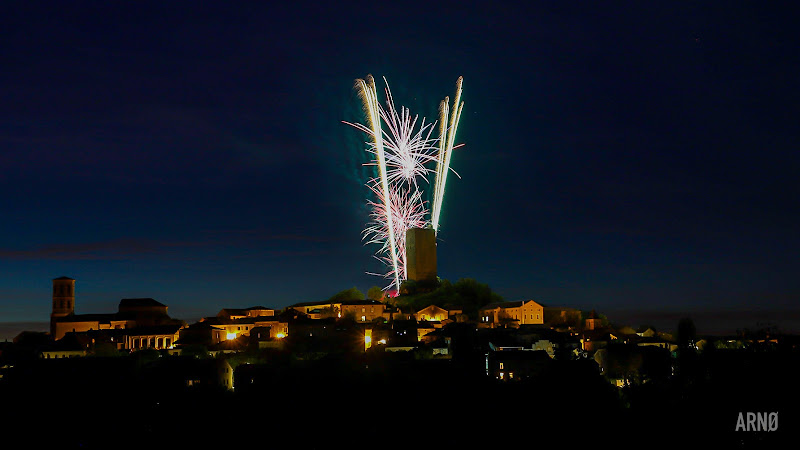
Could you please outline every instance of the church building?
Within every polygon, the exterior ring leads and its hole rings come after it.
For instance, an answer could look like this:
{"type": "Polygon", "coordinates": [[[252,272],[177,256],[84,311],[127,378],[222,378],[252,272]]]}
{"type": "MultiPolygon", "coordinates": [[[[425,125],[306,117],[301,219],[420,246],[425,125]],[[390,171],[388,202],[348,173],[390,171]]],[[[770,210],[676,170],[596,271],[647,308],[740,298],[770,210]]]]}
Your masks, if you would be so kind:
{"type": "Polygon", "coordinates": [[[53,295],[50,330],[53,340],[60,340],[68,333],[81,333],[94,332],[98,330],[130,330],[129,332],[115,331],[118,336],[118,342],[131,342],[131,348],[144,348],[149,346],[147,342],[152,342],[152,347],[170,347],[163,344],[167,342],[174,343],[177,330],[184,325],[181,321],[170,318],[167,312],[167,306],[151,298],[139,298],[121,299],[117,313],[83,314],[75,314],[75,280],[68,277],[60,277],[53,280],[53,295]],[[159,330],[159,335],[149,339],[145,330],[159,330]],[[162,328],[167,325],[170,329],[167,333],[162,328]],[[126,339],[123,335],[129,335],[126,339]],[[162,345],[156,345],[159,341],[162,345]]]}

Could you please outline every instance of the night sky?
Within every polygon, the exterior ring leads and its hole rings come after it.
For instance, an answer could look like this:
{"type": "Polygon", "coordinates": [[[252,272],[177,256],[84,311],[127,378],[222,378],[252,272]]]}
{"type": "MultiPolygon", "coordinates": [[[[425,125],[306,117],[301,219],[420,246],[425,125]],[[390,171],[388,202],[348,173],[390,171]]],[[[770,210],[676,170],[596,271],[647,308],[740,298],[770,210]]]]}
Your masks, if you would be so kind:
{"type": "Polygon", "coordinates": [[[0,322],[49,321],[52,278],[66,275],[76,279],[76,313],[114,312],[121,297],[152,297],[168,305],[171,316],[191,321],[225,307],[265,306],[279,308],[295,302],[325,299],[341,289],[387,284],[365,273],[383,269],[360,235],[368,220],[364,136],[340,121],[364,121],[354,81],[369,74],[388,79],[397,103],[433,120],[443,96],[453,95],[456,77],[464,75],[464,109],[452,164],[463,179],[449,178],[438,247],[439,275],[453,281],[466,276],[488,284],[507,300],[534,299],[544,304],[596,309],[622,321],[695,313],[708,330],[712,319],[728,315],[754,327],[757,315],[799,319],[800,290],[800,195],[798,145],[800,43],[792,10],[772,2],[664,3],[611,9],[605,4],[524,6],[487,2],[448,4],[402,2],[402,8],[372,3],[227,2],[201,7],[193,2],[7,2],[0,11],[0,322]]]}

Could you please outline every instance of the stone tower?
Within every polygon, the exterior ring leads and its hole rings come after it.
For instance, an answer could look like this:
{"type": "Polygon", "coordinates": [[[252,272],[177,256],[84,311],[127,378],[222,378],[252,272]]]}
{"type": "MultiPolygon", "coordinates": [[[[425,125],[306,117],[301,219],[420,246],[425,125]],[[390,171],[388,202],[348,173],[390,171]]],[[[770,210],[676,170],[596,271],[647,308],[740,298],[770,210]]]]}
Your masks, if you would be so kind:
{"type": "Polygon", "coordinates": [[[53,293],[52,308],[50,326],[51,335],[55,336],[55,322],[60,318],[74,314],[75,290],[75,279],[63,276],[52,280],[53,284],[53,293]]]}
{"type": "Polygon", "coordinates": [[[417,281],[436,281],[437,277],[436,234],[432,228],[409,228],[406,234],[406,251],[407,279],[417,281]]]}
{"type": "Polygon", "coordinates": [[[592,310],[589,316],[585,321],[585,330],[596,330],[601,328],[602,324],[601,320],[598,316],[594,309],[592,310]]]}

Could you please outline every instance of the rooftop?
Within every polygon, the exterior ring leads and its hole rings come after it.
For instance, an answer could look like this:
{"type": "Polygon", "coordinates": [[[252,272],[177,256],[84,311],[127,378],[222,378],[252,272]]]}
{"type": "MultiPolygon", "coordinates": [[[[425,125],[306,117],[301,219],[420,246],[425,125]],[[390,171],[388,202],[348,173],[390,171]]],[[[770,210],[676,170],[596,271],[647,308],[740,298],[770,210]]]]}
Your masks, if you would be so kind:
{"type": "Polygon", "coordinates": [[[540,306],[545,307],[542,303],[532,300],[522,300],[520,301],[498,302],[491,303],[484,306],[479,310],[486,310],[499,308],[503,309],[508,308],[514,308],[522,306],[525,303],[532,301],[540,306]]]}
{"type": "Polygon", "coordinates": [[[121,299],[119,306],[120,308],[127,307],[127,308],[134,307],[165,307],[167,306],[157,301],[152,298],[129,298],[127,299],[121,299]]]}
{"type": "Polygon", "coordinates": [[[123,313],[96,313],[92,314],[75,314],[62,317],[56,319],[57,322],[99,322],[108,323],[112,321],[130,320],[133,319],[130,315],[123,313]]]}

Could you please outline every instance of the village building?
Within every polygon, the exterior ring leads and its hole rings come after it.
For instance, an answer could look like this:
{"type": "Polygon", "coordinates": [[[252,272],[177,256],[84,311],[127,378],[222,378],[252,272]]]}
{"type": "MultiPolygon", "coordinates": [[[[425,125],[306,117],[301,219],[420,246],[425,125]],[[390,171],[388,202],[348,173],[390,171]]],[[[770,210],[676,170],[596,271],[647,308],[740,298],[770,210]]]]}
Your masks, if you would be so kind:
{"type": "Polygon", "coordinates": [[[306,302],[293,304],[288,307],[316,319],[331,317],[338,318],[349,316],[353,317],[358,322],[371,322],[378,318],[383,319],[386,311],[386,304],[373,300],[366,299],[367,300],[336,301],[306,302]]]}
{"type": "MultiPolygon", "coordinates": [[[[78,340],[85,342],[86,348],[81,348],[80,352],[90,349],[97,343],[109,343],[120,350],[135,350],[145,348],[166,349],[172,347],[178,336],[178,331],[186,325],[181,321],[170,318],[167,312],[167,306],[151,298],[132,298],[120,300],[117,313],[95,314],[75,314],[75,280],[67,277],[53,279],[53,298],[51,318],[51,336],[55,341],[59,341],[69,334],[80,336],[78,340]]],[[[43,356],[53,356],[62,354],[48,350],[43,356]]]]}
{"type": "Polygon", "coordinates": [[[243,309],[223,308],[217,315],[217,317],[230,320],[268,316],[274,316],[276,312],[274,309],[261,306],[255,306],[243,309]]]}
{"type": "Polygon", "coordinates": [[[505,349],[506,350],[491,351],[487,353],[486,360],[486,372],[489,377],[504,381],[518,381],[533,377],[541,373],[552,363],[551,358],[545,351],[533,350],[505,349]]]}
{"type": "Polygon", "coordinates": [[[479,310],[480,326],[484,327],[493,328],[501,326],[510,327],[516,327],[526,324],[544,324],[544,306],[533,300],[526,301],[498,302],[488,304],[479,310]]]}

